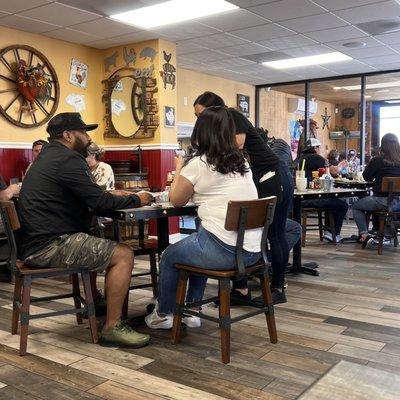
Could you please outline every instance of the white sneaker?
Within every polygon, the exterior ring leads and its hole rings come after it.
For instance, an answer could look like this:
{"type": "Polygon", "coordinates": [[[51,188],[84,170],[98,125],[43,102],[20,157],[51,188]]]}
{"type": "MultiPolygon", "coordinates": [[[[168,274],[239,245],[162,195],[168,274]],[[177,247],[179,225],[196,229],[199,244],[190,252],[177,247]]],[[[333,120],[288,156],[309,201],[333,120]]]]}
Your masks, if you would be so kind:
{"type": "Polygon", "coordinates": [[[147,326],[152,329],[171,329],[173,324],[173,316],[172,314],[168,314],[164,316],[160,316],[157,312],[155,308],[152,313],[145,317],[145,321],[147,326]]]}
{"type": "Polygon", "coordinates": [[[197,328],[201,326],[201,320],[199,317],[190,315],[186,315],[182,318],[182,322],[188,327],[193,328],[197,328]]]}
{"type": "Polygon", "coordinates": [[[333,238],[332,233],[328,231],[324,231],[324,233],[323,238],[331,242],[333,242],[333,238]]]}
{"type": "Polygon", "coordinates": [[[342,239],[341,235],[336,235],[336,241],[337,243],[341,243],[342,239]]]}

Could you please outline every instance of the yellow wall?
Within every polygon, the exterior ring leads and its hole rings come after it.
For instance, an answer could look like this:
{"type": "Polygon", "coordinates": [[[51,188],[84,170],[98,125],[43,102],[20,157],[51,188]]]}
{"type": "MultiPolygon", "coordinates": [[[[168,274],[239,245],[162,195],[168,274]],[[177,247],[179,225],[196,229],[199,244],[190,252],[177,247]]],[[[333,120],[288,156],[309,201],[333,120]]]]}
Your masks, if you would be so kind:
{"type": "Polygon", "coordinates": [[[250,96],[250,119],[254,124],[255,96],[255,87],[247,84],[189,70],[178,68],[178,112],[177,119],[181,122],[195,122],[195,118],[193,108],[193,103],[198,96],[205,91],[212,91],[222,97],[227,105],[233,107],[237,106],[236,94],[241,94],[250,96]],[[184,97],[187,97],[187,105],[184,104],[184,97]]]}
{"type": "MultiPolygon", "coordinates": [[[[82,112],[83,120],[88,123],[99,123],[99,127],[92,135],[93,139],[101,142],[103,131],[103,109],[101,99],[101,80],[102,74],[101,51],[96,49],[61,41],[38,35],[16,30],[0,27],[0,49],[10,45],[21,44],[28,45],[42,52],[49,60],[56,71],[60,86],[60,99],[57,112],[67,112],[74,111],[73,107],[67,104],[65,99],[70,93],[85,95],[86,101],[86,110],[82,112]],[[79,88],[69,83],[70,62],[73,57],[89,66],[88,75],[88,83],[86,89],[79,88]]],[[[44,125],[34,128],[21,128],[14,125],[9,122],[0,114],[0,141],[5,142],[31,142],[37,139],[47,139],[47,134],[44,125]]]]}

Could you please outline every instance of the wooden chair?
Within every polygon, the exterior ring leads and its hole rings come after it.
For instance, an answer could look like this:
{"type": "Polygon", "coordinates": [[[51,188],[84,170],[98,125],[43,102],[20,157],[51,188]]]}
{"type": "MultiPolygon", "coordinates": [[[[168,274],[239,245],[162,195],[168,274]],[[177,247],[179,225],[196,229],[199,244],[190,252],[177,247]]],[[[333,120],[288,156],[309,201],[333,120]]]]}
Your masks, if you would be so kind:
{"type": "Polygon", "coordinates": [[[335,232],[335,228],[333,214],[332,210],[325,210],[317,208],[302,208],[302,247],[306,247],[306,232],[318,229],[320,241],[323,241],[323,231],[325,227],[323,220],[323,213],[324,211],[327,215],[329,223],[329,227],[332,233],[333,244],[337,244],[335,232]],[[318,224],[308,224],[307,220],[310,214],[317,214],[318,224]]]}
{"type": "Polygon", "coordinates": [[[265,313],[271,343],[277,343],[277,336],[272,299],[269,284],[267,258],[267,236],[269,226],[273,218],[276,201],[276,197],[247,201],[231,201],[228,205],[225,223],[225,229],[229,231],[237,231],[236,252],[236,265],[230,270],[213,270],[195,266],[176,264],[176,268],[180,271],[176,297],[176,305],[171,336],[171,340],[173,344],[179,343],[182,315],[185,313],[219,323],[221,334],[221,357],[223,363],[230,363],[230,334],[231,324],[261,313],[265,313]],[[256,275],[260,280],[264,304],[248,301],[242,301],[243,305],[253,306],[258,309],[231,319],[230,312],[230,281],[256,275]],[[189,304],[184,305],[188,276],[192,274],[218,280],[219,287],[218,296],[189,304]],[[242,253],[245,230],[264,227],[261,241],[262,259],[252,266],[244,267],[242,253]],[[193,310],[194,309],[218,299],[220,303],[219,312],[219,319],[193,310]]]}
{"type": "Polygon", "coordinates": [[[144,233],[144,221],[140,220],[138,223],[139,230],[138,235],[138,239],[133,239],[123,240],[118,221],[114,221],[114,240],[127,245],[133,250],[135,256],[148,255],[149,257],[150,267],[149,272],[132,273],[132,279],[145,276],[150,276],[151,281],[150,283],[134,284],[130,286],[123,306],[122,313],[123,318],[127,318],[128,312],[129,293],[132,290],[151,287],[154,299],[158,297],[158,278],[157,263],[158,241],[155,239],[146,239],[144,233]]]}
{"type": "Polygon", "coordinates": [[[400,196],[400,177],[385,177],[382,179],[381,192],[388,194],[388,207],[387,211],[376,211],[372,212],[373,215],[377,215],[379,219],[378,240],[378,254],[381,255],[383,251],[383,242],[385,234],[385,226],[388,222],[390,220],[394,225],[395,230],[394,235],[394,246],[397,247],[398,243],[397,231],[400,227],[400,211],[393,211],[394,199],[395,196],[400,196]]]}
{"type": "Polygon", "coordinates": [[[33,319],[70,314],[76,314],[77,323],[82,325],[82,312],[87,311],[89,323],[93,343],[98,343],[98,336],[97,321],[95,315],[95,311],[88,270],[81,268],[68,269],[64,268],[36,268],[25,265],[17,259],[17,247],[15,233],[20,227],[18,216],[13,202],[0,202],[1,217],[11,249],[9,263],[12,268],[15,277],[11,333],[17,335],[18,327],[18,323],[20,320],[20,348],[19,352],[21,356],[25,355],[27,350],[27,344],[29,321],[33,319]],[[62,276],[71,276],[72,286],[72,293],[35,298],[31,299],[31,286],[33,281],[38,279],[60,277],[62,276]],[[62,310],[31,315],[30,312],[30,304],[36,302],[49,301],[67,298],[73,298],[75,307],[62,310]],[[80,292],[78,275],[81,274],[85,295],[85,299],[81,296],[80,292]]]}

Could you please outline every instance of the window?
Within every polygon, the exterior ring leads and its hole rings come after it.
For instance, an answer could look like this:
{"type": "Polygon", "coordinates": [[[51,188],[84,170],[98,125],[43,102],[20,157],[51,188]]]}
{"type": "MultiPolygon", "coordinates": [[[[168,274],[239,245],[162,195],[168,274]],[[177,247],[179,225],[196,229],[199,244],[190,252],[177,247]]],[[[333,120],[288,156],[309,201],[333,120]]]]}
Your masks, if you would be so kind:
{"type": "Polygon", "coordinates": [[[379,132],[379,136],[380,140],[384,134],[389,133],[393,133],[397,135],[400,140],[400,105],[396,106],[380,106],[379,132]]]}

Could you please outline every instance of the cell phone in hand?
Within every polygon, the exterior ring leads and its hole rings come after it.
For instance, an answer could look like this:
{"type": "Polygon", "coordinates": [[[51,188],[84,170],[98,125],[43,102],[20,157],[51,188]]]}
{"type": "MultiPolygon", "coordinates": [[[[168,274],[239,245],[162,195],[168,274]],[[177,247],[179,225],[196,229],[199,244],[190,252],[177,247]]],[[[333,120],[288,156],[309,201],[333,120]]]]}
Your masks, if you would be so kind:
{"type": "Polygon", "coordinates": [[[184,157],[186,155],[186,151],[183,149],[175,149],[175,154],[176,156],[180,156],[184,157]]]}

